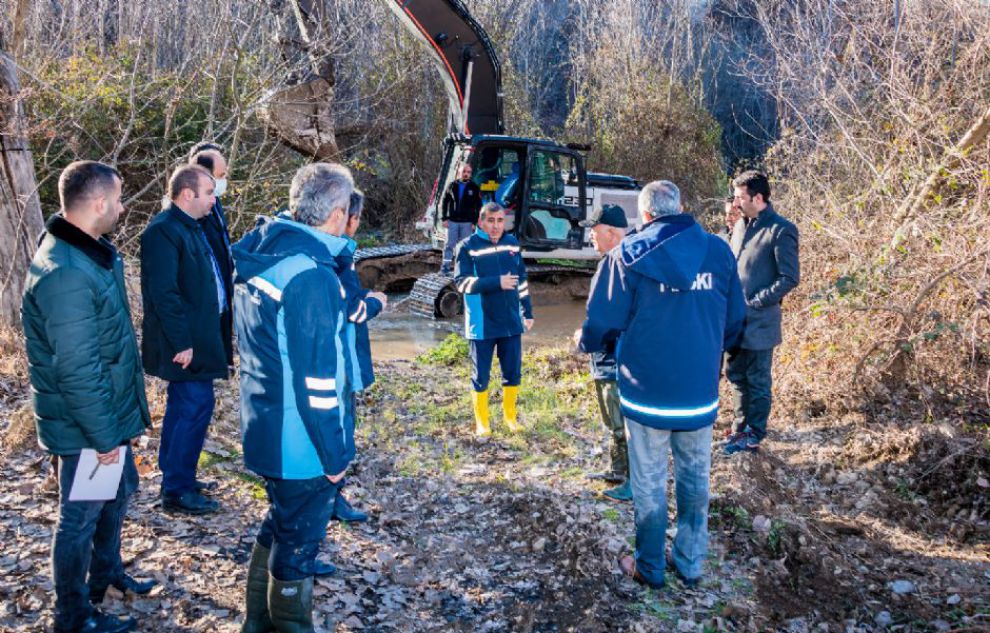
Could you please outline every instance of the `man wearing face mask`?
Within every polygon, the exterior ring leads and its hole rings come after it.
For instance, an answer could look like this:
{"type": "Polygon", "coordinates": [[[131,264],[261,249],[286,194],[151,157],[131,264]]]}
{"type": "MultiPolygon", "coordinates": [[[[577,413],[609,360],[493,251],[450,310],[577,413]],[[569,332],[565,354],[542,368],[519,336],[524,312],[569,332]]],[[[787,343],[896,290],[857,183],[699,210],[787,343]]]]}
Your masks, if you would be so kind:
{"type": "Polygon", "coordinates": [[[228,365],[233,366],[233,351],[232,338],[233,322],[231,314],[233,289],[232,277],[233,273],[233,263],[227,218],[220,199],[227,190],[228,165],[220,146],[209,142],[200,142],[191,150],[189,163],[201,166],[209,172],[214,179],[214,187],[215,201],[210,213],[199,221],[219,265],[221,278],[224,283],[226,301],[220,324],[228,365]]]}

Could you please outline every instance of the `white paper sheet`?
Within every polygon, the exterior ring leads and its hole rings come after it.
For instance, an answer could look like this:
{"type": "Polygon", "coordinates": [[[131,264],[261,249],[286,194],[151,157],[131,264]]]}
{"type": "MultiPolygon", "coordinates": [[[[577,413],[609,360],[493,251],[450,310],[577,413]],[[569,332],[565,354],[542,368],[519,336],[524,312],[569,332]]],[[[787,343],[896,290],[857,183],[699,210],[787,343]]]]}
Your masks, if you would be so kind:
{"type": "Polygon", "coordinates": [[[69,496],[69,501],[107,501],[115,498],[120,484],[127,450],[128,446],[119,446],[119,457],[117,463],[107,465],[99,464],[96,451],[92,449],[85,449],[81,451],[78,464],[69,496]]]}

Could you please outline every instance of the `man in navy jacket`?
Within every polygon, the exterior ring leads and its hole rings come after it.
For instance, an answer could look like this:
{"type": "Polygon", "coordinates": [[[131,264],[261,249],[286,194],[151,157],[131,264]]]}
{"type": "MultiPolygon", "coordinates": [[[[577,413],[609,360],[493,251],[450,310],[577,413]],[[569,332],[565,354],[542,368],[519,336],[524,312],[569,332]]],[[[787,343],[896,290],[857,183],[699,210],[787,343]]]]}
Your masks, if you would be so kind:
{"type": "MultiPolygon", "coordinates": [[[[370,291],[362,287],[353,261],[357,245],[353,238],[360,226],[365,194],[356,188],[351,194],[345,231],[346,247],[336,259],[335,269],[347,295],[347,323],[345,327],[347,346],[351,353],[351,374],[354,396],[352,406],[356,421],[356,394],[370,387],[374,382],[368,322],[382,312],[387,304],[387,296],[383,293],[370,291]]],[[[367,514],[353,508],[343,494],[343,480],[335,498],[332,519],[345,522],[362,522],[367,520],[367,514]]]]}
{"type": "Polygon", "coordinates": [[[162,473],[161,492],[163,509],[192,514],[215,512],[220,508],[218,502],[201,494],[211,486],[197,479],[198,462],[215,408],[214,379],[227,379],[230,363],[223,339],[221,323],[226,302],[220,255],[211,247],[201,221],[210,214],[215,202],[214,180],[206,170],[196,165],[182,165],[174,171],[169,182],[171,205],[153,218],[141,235],[141,286],[144,311],[142,353],[146,373],[168,381],[166,408],[162,423],[158,462],[162,473]]]}
{"type": "Polygon", "coordinates": [[[625,238],[609,255],[593,280],[579,346],[585,352],[599,352],[618,339],[616,353],[621,411],[626,420],[636,526],[636,556],[621,559],[623,570],[641,583],[660,588],[664,583],[665,560],[667,451],[673,451],[677,501],[677,532],[672,548],[675,571],[689,586],[698,584],[708,544],[707,524],[712,426],[717,415],[720,360],[725,349],[735,346],[744,326],[745,306],[734,258],[726,242],[705,232],[690,215],[682,213],[679,189],[669,181],[656,181],[643,188],[638,202],[645,226],[625,238]]]}
{"type": "Polygon", "coordinates": [[[456,257],[455,280],[458,290],[464,296],[466,337],[469,341],[473,363],[472,394],[477,436],[486,436],[491,434],[488,409],[488,386],[493,355],[497,352],[503,379],[503,414],[506,425],[511,432],[519,431],[516,405],[521,377],[521,334],[532,327],[534,321],[526,271],[519,243],[512,235],[505,234],[505,210],[492,201],[482,208],[478,226],[474,234],[459,244],[456,257]]]}
{"type": "Polygon", "coordinates": [[[347,296],[335,270],[335,260],[348,245],[343,235],[353,182],[349,172],[340,165],[317,163],[299,169],[290,187],[290,215],[265,220],[233,247],[236,271],[234,312],[241,362],[241,423],[244,461],[247,468],[264,478],[271,507],[260,528],[249,565],[245,623],[242,631],[312,631],[313,576],[332,573],[333,568],[315,560],[334,506],[338,486],[355,454],[352,402],[352,362],[345,328],[347,296]]]}

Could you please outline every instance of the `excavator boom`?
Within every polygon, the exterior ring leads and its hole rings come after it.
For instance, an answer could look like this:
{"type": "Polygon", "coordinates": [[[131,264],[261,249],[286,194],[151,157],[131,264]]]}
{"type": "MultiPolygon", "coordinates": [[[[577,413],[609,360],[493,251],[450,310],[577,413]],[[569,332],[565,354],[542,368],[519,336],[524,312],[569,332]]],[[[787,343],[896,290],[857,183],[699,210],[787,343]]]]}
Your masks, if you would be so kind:
{"type": "Polygon", "coordinates": [[[431,57],[438,66],[450,101],[451,131],[463,134],[504,134],[501,74],[500,64],[491,42],[483,28],[473,19],[461,0],[385,0],[407,29],[431,52],[431,57]]]}

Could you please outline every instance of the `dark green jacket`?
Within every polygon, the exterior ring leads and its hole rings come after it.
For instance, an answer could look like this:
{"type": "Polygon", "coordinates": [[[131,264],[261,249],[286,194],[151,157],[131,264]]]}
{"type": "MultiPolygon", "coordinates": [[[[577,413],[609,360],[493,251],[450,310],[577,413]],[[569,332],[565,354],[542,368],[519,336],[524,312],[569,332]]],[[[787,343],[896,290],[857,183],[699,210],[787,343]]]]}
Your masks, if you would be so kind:
{"type": "Polygon", "coordinates": [[[85,447],[106,453],[124,442],[142,434],[151,423],[136,340],[128,306],[121,258],[107,240],[95,240],[57,214],[49,220],[28,274],[21,312],[26,344],[39,442],[43,448],[56,455],[75,455],[85,447]]]}
{"type": "Polygon", "coordinates": [[[144,310],[142,352],[145,372],[171,382],[211,380],[228,377],[227,356],[223,342],[219,309],[220,305],[209,243],[200,224],[173,204],[153,218],[141,236],[141,287],[144,310]],[[193,348],[193,358],[188,368],[184,369],[173,361],[175,354],[193,348]]]}

